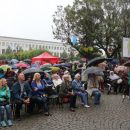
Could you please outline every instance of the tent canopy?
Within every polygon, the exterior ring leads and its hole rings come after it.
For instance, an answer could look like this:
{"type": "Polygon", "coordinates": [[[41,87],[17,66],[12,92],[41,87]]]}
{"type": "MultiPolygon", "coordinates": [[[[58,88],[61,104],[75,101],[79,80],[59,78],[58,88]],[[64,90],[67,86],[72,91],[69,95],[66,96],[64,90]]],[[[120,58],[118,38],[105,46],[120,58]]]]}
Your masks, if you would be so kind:
{"type": "Polygon", "coordinates": [[[32,58],[32,63],[36,63],[34,62],[39,61],[42,63],[47,62],[54,64],[54,63],[58,63],[60,60],[60,58],[52,55],[47,52],[45,52],[40,55],[32,58]]]}

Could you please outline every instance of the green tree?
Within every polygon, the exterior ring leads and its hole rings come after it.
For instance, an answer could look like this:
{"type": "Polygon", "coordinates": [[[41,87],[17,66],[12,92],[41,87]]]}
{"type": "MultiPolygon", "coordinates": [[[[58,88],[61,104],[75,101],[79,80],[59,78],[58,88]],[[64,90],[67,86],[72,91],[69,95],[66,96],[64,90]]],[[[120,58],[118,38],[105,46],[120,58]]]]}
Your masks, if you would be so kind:
{"type": "MultiPolygon", "coordinates": [[[[99,50],[103,49],[106,53],[107,57],[111,57],[116,56],[120,57],[120,54],[122,42],[122,38],[125,37],[130,37],[130,18],[129,20],[130,14],[130,0],[75,0],[75,1],[72,6],[68,5],[67,7],[63,8],[62,6],[58,6],[57,11],[54,13],[53,18],[54,25],[53,26],[53,30],[54,38],[64,40],[70,43],[70,36],[74,34],[78,36],[79,38],[79,44],[75,45],[74,47],[79,51],[81,55],[87,57],[88,53],[88,51],[87,50],[84,54],[80,49],[81,47],[86,48],[94,47],[99,54],[99,50]],[[112,50],[111,52],[110,54],[110,50],[112,50]]],[[[91,51],[91,55],[93,55],[94,51],[91,51]]]]}
{"type": "Polygon", "coordinates": [[[6,50],[6,54],[12,53],[12,50],[10,46],[8,46],[6,50]]]}
{"type": "Polygon", "coordinates": [[[68,58],[68,55],[64,49],[63,54],[62,52],[60,57],[63,58],[68,58]]]}

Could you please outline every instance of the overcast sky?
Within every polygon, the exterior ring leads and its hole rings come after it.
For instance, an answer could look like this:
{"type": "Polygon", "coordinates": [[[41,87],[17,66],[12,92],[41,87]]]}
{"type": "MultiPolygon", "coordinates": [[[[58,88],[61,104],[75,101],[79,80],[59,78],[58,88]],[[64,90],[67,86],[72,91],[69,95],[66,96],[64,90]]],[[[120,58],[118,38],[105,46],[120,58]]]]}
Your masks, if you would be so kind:
{"type": "Polygon", "coordinates": [[[22,38],[34,39],[41,40],[53,41],[52,28],[51,29],[52,21],[52,16],[57,9],[57,5],[61,5],[66,6],[69,4],[72,5],[73,1],[74,0],[0,0],[0,36],[6,36],[22,38]]]}

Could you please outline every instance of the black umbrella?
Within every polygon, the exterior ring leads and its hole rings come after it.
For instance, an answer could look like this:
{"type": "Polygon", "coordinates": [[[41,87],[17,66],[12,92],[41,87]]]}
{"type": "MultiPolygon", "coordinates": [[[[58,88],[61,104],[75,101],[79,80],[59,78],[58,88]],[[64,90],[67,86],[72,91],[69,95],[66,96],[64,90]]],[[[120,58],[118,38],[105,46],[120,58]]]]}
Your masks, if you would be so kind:
{"type": "Polygon", "coordinates": [[[72,65],[71,63],[61,63],[62,66],[70,68],[72,65]]]}
{"type": "Polygon", "coordinates": [[[44,73],[44,71],[38,68],[30,68],[25,70],[22,72],[26,75],[29,74],[40,73],[44,73]]]}
{"type": "Polygon", "coordinates": [[[98,65],[98,64],[103,62],[107,60],[106,58],[102,57],[97,57],[89,61],[88,62],[87,67],[94,66],[98,65]]]}
{"type": "Polygon", "coordinates": [[[123,64],[125,66],[130,67],[130,61],[127,61],[127,62],[123,64]]]}

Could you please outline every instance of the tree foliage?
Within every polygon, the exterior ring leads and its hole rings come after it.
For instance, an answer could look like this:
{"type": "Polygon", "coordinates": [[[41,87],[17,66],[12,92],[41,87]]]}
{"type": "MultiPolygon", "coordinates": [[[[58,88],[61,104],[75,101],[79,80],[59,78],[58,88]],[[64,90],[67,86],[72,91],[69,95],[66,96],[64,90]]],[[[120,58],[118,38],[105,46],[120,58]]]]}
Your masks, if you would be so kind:
{"type": "Polygon", "coordinates": [[[42,53],[46,51],[47,50],[43,50],[39,49],[37,50],[23,51],[25,52],[21,51],[17,52],[8,54],[4,54],[0,55],[0,59],[18,59],[19,60],[30,59],[41,54],[42,53]]]}
{"type": "Polygon", "coordinates": [[[79,51],[81,55],[83,55],[87,57],[88,53],[92,55],[95,51],[94,50],[96,50],[99,55],[99,50],[104,50],[104,51],[108,57],[111,57],[116,56],[120,57],[120,54],[122,42],[122,38],[125,37],[130,37],[130,0],[75,0],[72,6],[68,5],[67,7],[63,8],[64,7],[58,5],[57,10],[53,16],[53,23],[54,21],[53,30],[54,38],[59,39],[63,41],[67,41],[67,43],[71,43],[69,38],[73,35],[77,35],[79,39],[79,44],[75,45],[74,47],[79,51]],[[89,51],[83,52],[81,48],[86,48],[87,51],[91,47],[93,47],[93,50],[89,51]]]}

